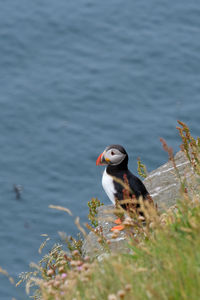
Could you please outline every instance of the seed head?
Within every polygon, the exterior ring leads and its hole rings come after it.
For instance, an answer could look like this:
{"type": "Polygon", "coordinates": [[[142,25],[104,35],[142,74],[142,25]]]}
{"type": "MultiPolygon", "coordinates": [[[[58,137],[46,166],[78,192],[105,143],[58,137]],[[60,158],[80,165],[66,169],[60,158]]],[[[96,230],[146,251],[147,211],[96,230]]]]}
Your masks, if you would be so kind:
{"type": "Polygon", "coordinates": [[[117,293],[117,295],[120,299],[124,299],[124,298],[126,294],[127,293],[123,290],[119,290],[117,293]]]}

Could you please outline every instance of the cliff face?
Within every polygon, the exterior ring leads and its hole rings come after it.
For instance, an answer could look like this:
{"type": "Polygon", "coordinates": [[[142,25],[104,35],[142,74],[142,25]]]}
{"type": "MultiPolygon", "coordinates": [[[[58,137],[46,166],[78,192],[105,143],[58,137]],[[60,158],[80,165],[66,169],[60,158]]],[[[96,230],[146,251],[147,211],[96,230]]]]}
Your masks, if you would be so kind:
{"type": "MultiPolygon", "coordinates": [[[[144,181],[144,183],[148,190],[154,201],[158,206],[158,210],[162,210],[166,209],[175,204],[177,199],[180,195],[180,181],[177,176],[171,161],[169,161],[155,170],[151,172],[148,176],[144,181]]],[[[113,213],[113,206],[101,206],[98,211],[98,216],[99,226],[101,226],[103,230],[103,234],[106,238],[110,240],[109,248],[114,252],[119,251],[123,249],[124,252],[128,251],[125,240],[126,236],[124,232],[120,232],[118,238],[114,239],[112,238],[113,234],[110,230],[113,226],[113,220],[117,218],[113,213]]],[[[94,256],[99,256],[104,253],[104,249],[102,245],[98,242],[98,237],[92,232],[90,232],[84,241],[82,249],[85,255],[94,256]]],[[[193,177],[193,173],[189,162],[182,151],[181,151],[176,154],[175,159],[176,165],[178,169],[180,176],[187,178],[188,181],[191,181],[193,177]]]]}

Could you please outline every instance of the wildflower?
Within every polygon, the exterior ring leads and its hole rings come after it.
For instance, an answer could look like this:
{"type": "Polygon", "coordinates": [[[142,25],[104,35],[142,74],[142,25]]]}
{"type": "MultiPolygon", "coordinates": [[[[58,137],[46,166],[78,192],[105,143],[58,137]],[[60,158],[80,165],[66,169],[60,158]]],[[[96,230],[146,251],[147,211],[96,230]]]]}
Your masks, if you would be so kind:
{"type": "Polygon", "coordinates": [[[79,256],[80,255],[78,250],[74,250],[72,253],[73,256],[79,256]]]}
{"type": "Polygon", "coordinates": [[[79,260],[77,262],[77,266],[79,266],[83,265],[83,262],[79,260]]]}
{"type": "Polygon", "coordinates": [[[119,290],[117,293],[117,294],[120,299],[124,299],[124,298],[126,294],[127,293],[123,290],[119,290]]]}
{"type": "Polygon", "coordinates": [[[85,260],[86,262],[90,260],[90,257],[89,256],[85,256],[84,258],[84,262],[85,260]]]}
{"type": "Polygon", "coordinates": [[[108,300],[117,300],[117,298],[115,294],[111,294],[108,296],[108,300]]]}
{"type": "Polygon", "coordinates": [[[116,239],[119,235],[119,231],[118,230],[114,230],[112,236],[111,237],[112,239],[116,239]]]}
{"type": "Polygon", "coordinates": [[[63,279],[67,277],[67,273],[62,273],[61,278],[63,279]]]}
{"type": "Polygon", "coordinates": [[[128,217],[124,220],[123,224],[127,226],[133,226],[133,222],[131,218],[129,217],[128,217]]]}
{"type": "Polygon", "coordinates": [[[77,264],[77,262],[73,260],[70,262],[70,263],[72,267],[75,267],[77,264]]]}
{"type": "Polygon", "coordinates": [[[60,263],[60,265],[66,265],[66,260],[61,260],[60,263]]]}
{"type": "Polygon", "coordinates": [[[64,266],[60,266],[62,267],[59,267],[58,271],[61,273],[64,272],[65,269],[64,266]]]}
{"type": "Polygon", "coordinates": [[[138,215],[138,220],[144,221],[146,219],[144,217],[140,215],[139,217],[138,215]]]}
{"type": "Polygon", "coordinates": [[[49,269],[47,272],[47,273],[48,276],[52,276],[54,274],[54,270],[53,269],[49,269]]]}

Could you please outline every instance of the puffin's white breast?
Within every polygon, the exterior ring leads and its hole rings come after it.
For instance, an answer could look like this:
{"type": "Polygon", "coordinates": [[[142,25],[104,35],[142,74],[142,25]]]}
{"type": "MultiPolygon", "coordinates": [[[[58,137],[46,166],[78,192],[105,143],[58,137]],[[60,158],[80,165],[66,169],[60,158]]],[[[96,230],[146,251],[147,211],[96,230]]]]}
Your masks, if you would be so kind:
{"type": "Polygon", "coordinates": [[[114,195],[116,192],[114,185],[112,176],[108,175],[105,168],[102,178],[102,185],[107,195],[113,204],[115,204],[115,197],[114,195]]]}

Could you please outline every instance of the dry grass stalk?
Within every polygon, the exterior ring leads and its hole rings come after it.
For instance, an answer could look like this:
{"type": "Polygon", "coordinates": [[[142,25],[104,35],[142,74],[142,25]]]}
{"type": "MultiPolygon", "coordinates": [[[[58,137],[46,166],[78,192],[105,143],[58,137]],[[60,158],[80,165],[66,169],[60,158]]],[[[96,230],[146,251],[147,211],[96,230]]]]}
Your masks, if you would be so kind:
{"type": "Polygon", "coordinates": [[[58,210],[67,212],[70,216],[72,216],[72,212],[67,208],[60,206],[53,205],[49,205],[49,209],[50,208],[58,210]]]}

